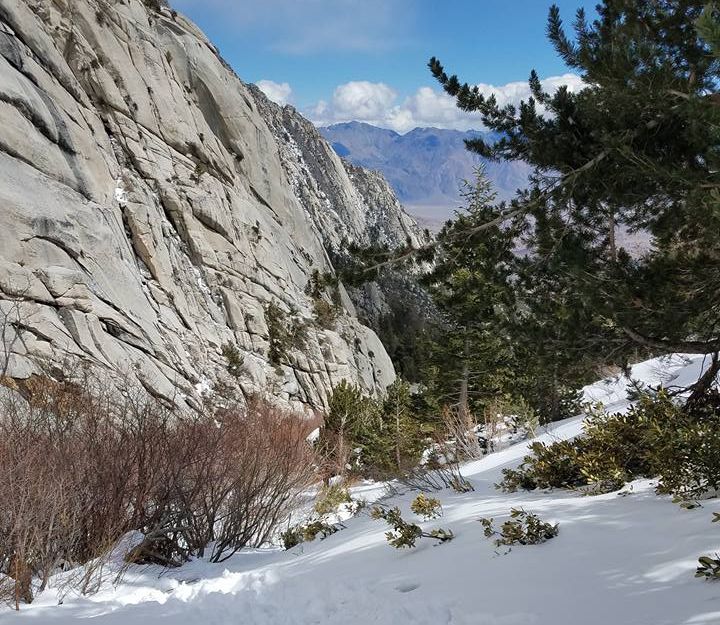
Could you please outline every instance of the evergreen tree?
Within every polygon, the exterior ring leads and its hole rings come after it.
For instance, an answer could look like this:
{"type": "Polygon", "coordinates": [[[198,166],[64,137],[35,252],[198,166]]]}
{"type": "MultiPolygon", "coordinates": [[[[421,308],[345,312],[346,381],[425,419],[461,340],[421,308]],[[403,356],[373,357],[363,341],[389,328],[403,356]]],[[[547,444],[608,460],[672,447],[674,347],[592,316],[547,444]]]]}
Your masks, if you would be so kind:
{"type": "Polygon", "coordinates": [[[422,428],[413,410],[410,388],[409,384],[398,378],[393,384],[388,387],[383,403],[383,437],[387,440],[392,452],[388,458],[387,454],[382,464],[386,466],[390,464],[389,458],[392,458],[393,463],[392,469],[398,473],[414,465],[418,458],[423,446],[423,437],[422,428]]]}
{"type": "MultiPolygon", "coordinates": [[[[502,209],[499,219],[523,220],[525,227],[526,260],[518,265],[518,282],[527,294],[527,328],[548,330],[551,323],[559,324],[558,332],[545,332],[542,344],[549,354],[575,356],[585,351],[609,361],[621,362],[641,349],[657,352],[679,351],[715,354],[720,350],[720,172],[718,164],[720,100],[715,92],[720,70],[717,50],[718,10],[697,0],[607,0],[598,6],[598,18],[590,24],[583,10],[577,11],[573,38],[566,33],[557,6],[550,9],[547,32],[560,57],[583,77],[584,89],[574,93],[562,86],[553,95],[544,92],[536,72],[530,72],[531,98],[517,106],[499,106],[496,99],[446,73],[438,59],[430,59],[430,70],[463,110],[480,112],[484,124],[503,137],[491,146],[479,139],[467,142],[470,149],[490,158],[526,161],[535,167],[530,188],[502,209]],[[652,242],[642,254],[630,253],[617,242],[619,228],[652,242]]],[[[489,233],[495,228],[496,216],[489,227],[471,226],[469,232],[489,233]]]]}
{"type": "Polygon", "coordinates": [[[375,399],[364,395],[359,388],[344,381],[337,385],[329,399],[329,410],[320,433],[319,449],[329,463],[329,470],[333,473],[345,474],[351,472],[362,475],[380,477],[398,474],[416,464],[425,445],[428,423],[423,420],[423,411],[417,409],[407,383],[399,378],[388,387],[383,399],[375,399]]]}
{"type": "Polygon", "coordinates": [[[466,192],[467,208],[439,234],[434,269],[424,279],[444,317],[444,326],[432,348],[426,373],[430,394],[438,404],[456,406],[461,420],[471,426],[475,423],[468,415],[477,415],[500,398],[523,398],[547,422],[576,414],[580,408],[573,390],[592,377],[595,361],[577,334],[592,312],[583,309],[577,299],[570,299],[566,285],[567,279],[559,269],[563,255],[555,255],[552,263],[536,263],[526,258],[518,246],[522,245],[525,226],[521,219],[473,232],[479,225],[490,223],[504,213],[506,206],[494,206],[495,196],[483,172],[479,169],[474,185],[469,185],[466,192]]]}
{"type": "Polygon", "coordinates": [[[465,236],[475,225],[488,222],[498,216],[498,210],[494,205],[495,195],[481,168],[473,184],[468,184],[464,193],[467,205],[454,221],[448,223],[438,236],[439,245],[433,270],[423,278],[443,317],[443,328],[431,350],[427,375],[431,393],[439,404],[456,406],[462,421],[472,425],[471,415],[477,413],[488,399],[502,392],[514,369],[512,349],[506,334],[508,318],[514,306],[514,296],[510,281],[513,264],[513,248],[516,229],[497,226],[485,232],[465,236]]]}

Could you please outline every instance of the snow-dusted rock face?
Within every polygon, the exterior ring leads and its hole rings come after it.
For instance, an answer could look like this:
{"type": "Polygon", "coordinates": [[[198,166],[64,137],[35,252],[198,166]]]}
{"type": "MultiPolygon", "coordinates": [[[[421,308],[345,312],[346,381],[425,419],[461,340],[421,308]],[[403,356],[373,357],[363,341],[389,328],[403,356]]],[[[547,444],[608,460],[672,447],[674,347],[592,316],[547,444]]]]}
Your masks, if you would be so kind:
{"type": "Polygon", "coordinates": [[[393,381],[393,366],[376,335],[357,321],[349,298],[333,331],[312,324],[312,302],[305,290],[313,271],[333,272],[330,256],[347,240],[368,243],[375,239],[394,245],[420,236],[380,175],[344,164],[310,124],[291,108],[272,104],[254,87],[241,83],[194,24],[165,8],[158,13],[140,0],[0,0],[0,331],[4,331],[9,376],[29,377],[43,360],[60,366],[77,359],[133,375],[153,394],[193,406],[200,389],[227,375],[221,349],[227,343],[237,346],[246,364],[238,382],[244,393],[266,393],[296,407],[323,407],[329,389],[344,377],[374,392],[393,381]],[[278,366],[269,363],[265,306],[273,301],[308,330],[304,348],[291,350],[278,366]]]}

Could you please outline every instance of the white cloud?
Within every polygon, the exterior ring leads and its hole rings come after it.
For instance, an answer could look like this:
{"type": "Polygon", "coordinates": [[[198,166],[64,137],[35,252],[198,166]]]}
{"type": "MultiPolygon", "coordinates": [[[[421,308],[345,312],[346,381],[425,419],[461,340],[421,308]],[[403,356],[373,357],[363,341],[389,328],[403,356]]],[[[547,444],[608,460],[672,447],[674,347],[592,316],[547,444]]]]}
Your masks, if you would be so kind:
{"type": "Polygon", "coordinates": [[[353,81],[340,86],[335,89],[332,99],[332,114],[341,117],[353,116],[363,120],[378,119],[385,115],[392,107],[397,97],[397,93],[392,89],[383,83],[373,83],[366,81],[353,81]]]}
{"type": "MultiPolygon", "coordinates": [[[[387,128],[403,133],[418,127],[434,127],[460,130],[479,129],[483,127],[478,113],[467,113],[457,108],[454,99],[438,89],[422,87],[399,103],[397,93],[386,84],[363,81],[356,81],[337,86],[329,103],[323,100],[305,113],[320,126],[349,121],[360,121],[387,128]]],[[[528,82],[513,82],[501,86],[478,84],[480,91],[487,96],[494,94],[499,105],[517,104],[531,95],[528,82]]],[[[542,83],[544,89],[551,93],[564,84],[572,91],[578,91],[583,85],[581,78],[573,74],[545,78],[542,83]]]]}
{"type": "Polygon", "coordinates": [[[413,95],[406,99],[402,107],[408,114],[406,119],[402,120],[409,126],[407,130],[420,126],[428,126],[464,130],[481,127],[480,115],[476,113],[467,113],[457,108],[454,98],[441,91],[426,87],[422,87],[413,95]]]}
{"type": "Polygon", "coordinates": [[[255,83],[258,88],[271,100],[281,106],[292,102],[292,89],[288,82],[279,83],[269,80],[260,80],[255,83]]]}

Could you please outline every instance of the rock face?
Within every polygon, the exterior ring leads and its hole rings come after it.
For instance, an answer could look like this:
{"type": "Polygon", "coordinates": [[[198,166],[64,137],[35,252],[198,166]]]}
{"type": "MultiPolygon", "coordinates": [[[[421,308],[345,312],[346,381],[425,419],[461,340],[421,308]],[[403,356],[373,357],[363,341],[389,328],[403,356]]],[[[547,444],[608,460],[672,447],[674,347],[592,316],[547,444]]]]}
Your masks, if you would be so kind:
{"type": "Polygon", "coordinates": [[[360,324],[342,285],[336,295],[344,309],[335,322],[322,327],[313,320],[313,294],[306,288],[313,273],[333,274],[330,258],[349,240],[365,244],[377,239],[392,246],[420,236],[381,176],[343,163],[310,123],[289,107],[280,108],[234,75],[200,31],[185,18],[146,0],[0,0],[0,331],[4,336],[0,372],[19,379],[34,374],[42,361],[60,367],[79,360],[134,376],[152,393],[175,403],[197,405],[200,389],[219,381],[238,385],[244,394],[265,393],[297,408],[321,408],[331,387],[344,378],[376,392],[394,379],[393,365],[374,332],[360,324]],[[280,311],[279,326],[303,328],[304,340],[270,362],[267,305],[280,311]],[[239,379],[228,376],[222,346],[233,345],[245,359],[239,379]]]}

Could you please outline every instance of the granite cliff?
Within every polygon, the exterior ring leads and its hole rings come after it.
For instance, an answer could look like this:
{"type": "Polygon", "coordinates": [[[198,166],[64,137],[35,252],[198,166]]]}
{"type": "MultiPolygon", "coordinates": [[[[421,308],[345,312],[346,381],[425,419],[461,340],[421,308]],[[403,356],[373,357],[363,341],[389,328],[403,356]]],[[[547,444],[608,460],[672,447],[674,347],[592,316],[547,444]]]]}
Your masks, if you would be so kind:
{"type": "Polygon", "coordinates": [[[323,407],[328,391],[344,377],[375,393],[394,380],[393,365],[375,333],[361,324],[343,285],[319,298],[339,302],[342,311],[330,325],[316,322],[317,290],[307,288],[313,275],[334,275],[332,260],[348,241],[397,245],[421,236],[381,176],[344,163],[309,122],[290,107],[275,106],[255,87],[241,82],[195,25],[155,0],[0,0],[0,331],[3,335],[0,373],[22,380],[48,366],[59,368],[78,361],[134,377],[155,396],[194,407],[217,381],[237,386],[244,395],[264,393],[298,409],[323,407]],[[271,359],[272,325],[302,329],[302,346],[292,345],[271,359]],[[242,357],[241,375],[229,377],[223,345],[242,357]],[[268,305],[275,313],[269,325],[268,305]]]}

